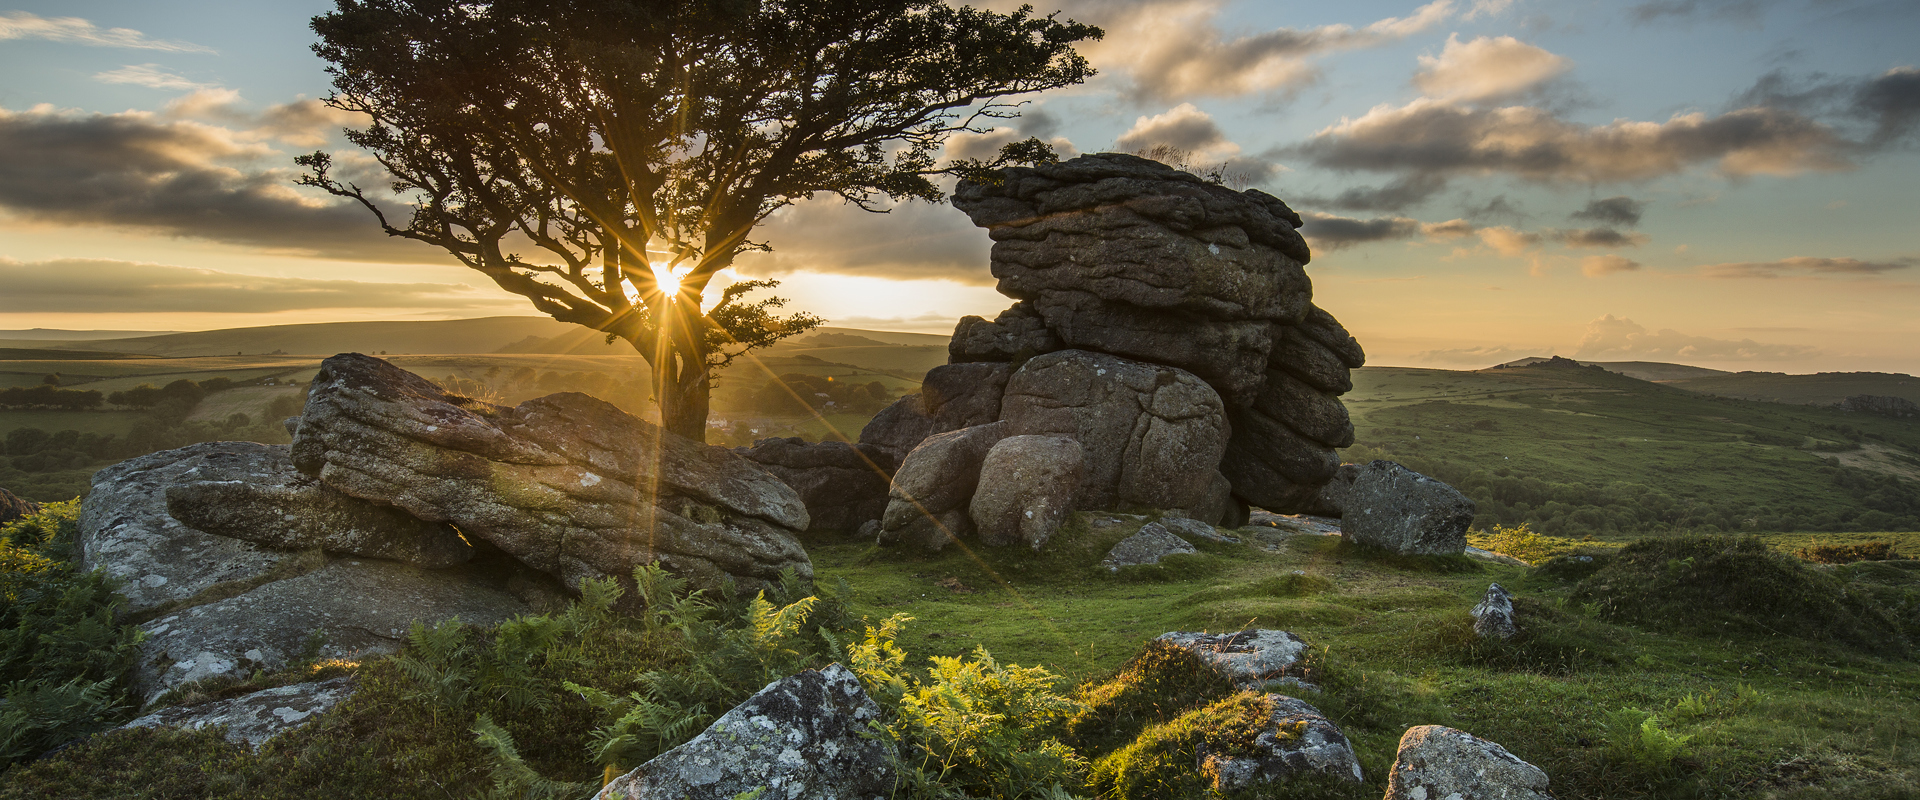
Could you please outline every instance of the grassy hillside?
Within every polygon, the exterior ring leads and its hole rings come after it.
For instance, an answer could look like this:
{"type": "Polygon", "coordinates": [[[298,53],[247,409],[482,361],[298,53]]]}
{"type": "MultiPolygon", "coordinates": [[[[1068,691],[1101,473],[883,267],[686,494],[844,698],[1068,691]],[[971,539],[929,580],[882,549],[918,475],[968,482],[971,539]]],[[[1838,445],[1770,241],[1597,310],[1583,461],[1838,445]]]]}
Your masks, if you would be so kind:
{"type": "Polygon", "coordinates": [[[554,336],[579,327],[541,317],[494,317],[469,320],[317,323],[239,328],[131,338],[47,343],[42,347],[81,350],[111,351],[175,357],[278,353],[326,356],[341,352],[436,353],[490,353],[531,336],[554,336]]]}
{"type": "Polygon", "coordinates": [[[1857,395],[1894,396],[1920,403],[1920,378],[1900,373],[1821,373],[1809,375],[1793,375],[1759,372],[1742,372],[1724,375],[1673,381],[1670,385],[1696,392],[1734,398],[1796,404],[1831,405],[1847,397],[1857,395]]]}
{"type": "Polygon", "coordinates": [[[1596,369],[1535,366],[1470,372],[1368,367],[1355,373],[1356,389],[1346,399],[1356,422],[1357,444],[1342,454],[1348,461],[1391,459],[1459,486],[1480,504],[1482,526],[1530,522],[1543,532],[1573,535],[1629,536],[1667,530],[1920,530],[1920,434],[1920,424],[1834,410],[1713,397],[1596,369]]]}
{"type": "MultiPolygon", "coordinates": [[[[1605,362],[1579,361],[1581,365],[1595,366],[1642,380],[1660,382],[1688,379],[1707,378],[1731,374],[1721,370],[1662,362],[1605,362]]],[[[1532,366],[1551,360],[1545,357],[1528,357],[1503,364],[1502,367],[1532,366]]]]}

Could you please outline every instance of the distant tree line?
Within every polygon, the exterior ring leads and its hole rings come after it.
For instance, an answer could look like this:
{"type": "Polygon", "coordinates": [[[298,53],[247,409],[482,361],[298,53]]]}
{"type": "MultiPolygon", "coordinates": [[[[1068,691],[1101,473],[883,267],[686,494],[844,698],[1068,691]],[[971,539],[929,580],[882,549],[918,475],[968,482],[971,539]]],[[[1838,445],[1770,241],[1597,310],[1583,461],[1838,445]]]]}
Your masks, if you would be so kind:
{"type": "Polygon", "coordinates": [[[99,391],[61,389],[56,385],[44,383],[33,387],[11,387],[0,391],[0,407],[9,410],[88,410],[100,407],[105,399],[99,391]]]}
{"type": "Polygon", "coordinates": [[[734,398],[739,410],[775,416],[801,416],[816,413],[876,413],[893,401],[893,393],[880,381],[860,382],[849,380],[837,380],[833,377],[795,373],[784,374],[734,398]]]}

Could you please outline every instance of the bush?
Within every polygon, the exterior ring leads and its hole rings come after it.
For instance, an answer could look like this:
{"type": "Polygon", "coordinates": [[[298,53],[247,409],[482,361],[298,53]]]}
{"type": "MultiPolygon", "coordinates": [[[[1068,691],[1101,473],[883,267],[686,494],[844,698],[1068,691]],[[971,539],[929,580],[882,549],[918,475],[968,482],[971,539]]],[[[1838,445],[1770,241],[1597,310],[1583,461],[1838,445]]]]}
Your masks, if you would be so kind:
{"type": "Polygon", "coordinates": [[[1844,564],[1862,561],[1888,561],[1901,559],[1891,542],[1873,541],[1864,543],[1847,545],[1819,545],[1798,549],[1795,555],[1802,559],[1810,562],[1828,564],[1844,564]]]}
{"type": "Polygon", "coordinates": [[[103,572],[82,573],[73,568],[79,506],[78,500],[46,505],[40,512],[0,528],[0,687],[0,765],[10,764],[123,720],[131,709],[129,674],[137,656],[138,630],[115,624],[114,612],[123,601],[103,572]]]}
{"type": "Polygon", "coordinates": [[[1771,551],[1758,537],[1686,536],[1636,541],[1620,550],[1610,561],[1576,586],[1569,599],[1594,607],[1602,618],[1647,628],[1698,635],[1720,635],[1730,628],[1760,636],[1787,636],[1848,645],[1867,652],[1905,656],[1912,646],[1886,611],[1847,591],[1836,578],[1813,571],[1797,559],[1771,551]]]}

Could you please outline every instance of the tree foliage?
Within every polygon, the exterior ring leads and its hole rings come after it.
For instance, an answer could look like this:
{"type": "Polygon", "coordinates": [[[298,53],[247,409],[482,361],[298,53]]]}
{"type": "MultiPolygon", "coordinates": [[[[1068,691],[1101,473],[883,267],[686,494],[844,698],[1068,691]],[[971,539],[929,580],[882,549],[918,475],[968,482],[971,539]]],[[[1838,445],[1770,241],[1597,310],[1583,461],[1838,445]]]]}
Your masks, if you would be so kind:
{"type": "Polygon", "coordinates": [[[820,193],[876,211],[885,199],[941,199],[936,176],[1052,157],[1037,140],[1010,146],[991,162],[937,163],[946,137],[1013,114],[1008,97],[1081,82],[1093,72],[1071,45],[1100,35],[1099,29],[1020,11],[1010,14],[947,6],[937,0],[338,0],[337,10],[312,21],[336,88],[327,104],[365,116],[370,124],[347,134],[391,179],[391,195],[412,207],[405,217],[382,210],[383,197],[360,184],[380,172],[318,152],[301,158],[305,183],[365,204],[389,234],[436,245],[550,316],[629,340],[653,365],[664,424],[684,436],[703,437],[710,368],[746,351],[819,324],[811,315],[774,316],[779,299],[748,304],[742,296],[771,282],[736,283],[704,314],[700,305],[711,280],[742,252],[767,249],[750,232],[773,211],[820,193]]]}

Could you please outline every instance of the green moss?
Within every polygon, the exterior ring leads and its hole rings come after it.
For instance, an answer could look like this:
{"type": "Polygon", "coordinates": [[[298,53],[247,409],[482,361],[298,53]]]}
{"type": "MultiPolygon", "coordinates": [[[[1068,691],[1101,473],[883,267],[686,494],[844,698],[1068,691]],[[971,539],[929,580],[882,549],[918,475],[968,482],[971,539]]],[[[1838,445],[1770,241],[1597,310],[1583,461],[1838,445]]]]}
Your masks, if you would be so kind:
{"type": "Polygon", "coordinates": [[[1250,755],[1258,735],[1269,728],[1272,706],[1266,695],[1253,692],[1241,692],[1185,713],[1169,721],[1148,726],[1132,742],[1093,762],[1088,786],[1106,800],[1182,800],[1210,795],[1214,781],[1198,767],[1201,747],[1208,753],[1225,756],[1250,755]]]}
{"type": "Polygon", "coordinates": [[[1145,727],[1166,722],[1233,693],[1232,684],[1188,650],[1159,641],[1150,641],[1109,679],[1084,685],[1076,697],[1086,707],[1068,721],[1065,740],[1087,757],[1100,757],[1132,740],[1145,727]]]}

